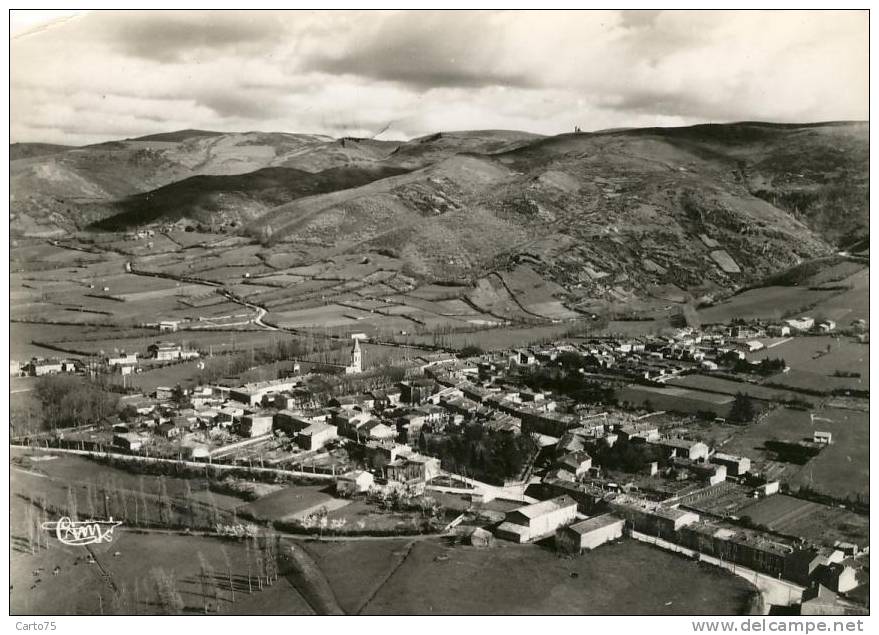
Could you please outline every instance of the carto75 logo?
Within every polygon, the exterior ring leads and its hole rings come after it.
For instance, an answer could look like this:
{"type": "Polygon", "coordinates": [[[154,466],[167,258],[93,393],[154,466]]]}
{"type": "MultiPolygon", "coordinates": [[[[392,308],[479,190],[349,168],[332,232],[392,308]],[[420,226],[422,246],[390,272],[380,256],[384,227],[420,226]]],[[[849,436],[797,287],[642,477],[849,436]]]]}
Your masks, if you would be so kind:
{"type": "Polygon", "coordinates": [[[49,531],[54,531],[59,541],[67,545],[82,546],[91,544],[108,543],[112,541],[114,529],[122,524],[121,521],[115,521],[111,518],[106,521],[87,520],[83,521],[73,521],[68,517],[63,517],[56,521],[42,522],[42,529],[49,531]]]}

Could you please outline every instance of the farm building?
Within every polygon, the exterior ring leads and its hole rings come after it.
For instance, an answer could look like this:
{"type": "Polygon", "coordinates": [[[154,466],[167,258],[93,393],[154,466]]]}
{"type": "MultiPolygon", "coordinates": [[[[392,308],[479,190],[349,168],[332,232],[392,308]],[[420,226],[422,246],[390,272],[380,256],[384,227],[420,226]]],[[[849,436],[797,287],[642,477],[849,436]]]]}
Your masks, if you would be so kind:
{"type": "Polygon", "coordinates": [[[577,510],[577,504],[575,500],[566,495],[553,498],[519,508],[507,514],[504,521],[496,530],[497,536],[512,541],[522,543],[540,539],[551,535],[559,528],[572,522],[576,516],[577,510]]]}
{"type": "Polygon", "coordinates": [[[751,462],[749,458],[722,453],[716,453],[709,459],[714,463],[726,466],[727,474],[734,476],[739,476],[748,472],[751,466],[751,462]]]}
{"type": "Polygon", "coordinates": [[[321,449],[324,445],[338,436],[336,427],[331,425],[320,423],[315,423],[300,431],[297,436],[297,443],[303,450],[310,451],[321,449]]]}
{"type": "Polygon", "coordinates": [[[556,532],[555,541],[558,550],[568,553],[581,553],[585,550],[591,550],[608,542],[622,537],[625,521],[610,514],[604,514],[561,528],[556,532]]]}
{"type": "Polygon", "coordinates": [[[258,413],[247,414],[241,417],[239,427],[239,431],[242,436],[253,437],[262,436],[271,432],[273,421],[273,414],[264,412],[258,413]]]}
{"type": "Polygon", "coordinates": [[[361,470],[350,472],[337,477],[335,484],[336,492],[342,496],[349,496],[360,493],[367,492],[374,483],[374,478],[372,474],[361,470]]]}

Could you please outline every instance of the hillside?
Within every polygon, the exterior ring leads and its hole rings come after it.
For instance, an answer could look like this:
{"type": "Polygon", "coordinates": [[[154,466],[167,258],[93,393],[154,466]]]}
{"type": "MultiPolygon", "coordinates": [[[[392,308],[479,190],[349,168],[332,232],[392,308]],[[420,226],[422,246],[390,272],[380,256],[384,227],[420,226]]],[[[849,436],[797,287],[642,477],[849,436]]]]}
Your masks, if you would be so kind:
{"type": "MultiPolygon", "coordinates": [[[[811,166],[798,184],[818,192],[836,186],[814,176],[827,174],[816,144],[838,145],[841,139],[866,141],[865,131],[856,124],[791,127],[754,124],[673,129],[624,130],[600,134],[571,134],[535,140],[501,152],[459,154],[408,174],[327,195],[306,197],[270,211],[249,226],[249,233],[257,237],[269,224],[275,240],[306,248],[352,252],[380,249],[404,259],[411,272],[426,279],[475,280],[493,270],[506,270],[526,261],[542,276],[567,288],[585,311],[630,305],[636,297],[677,298],[692,302],[737,288],[804,260],[831,252],[836,233],[821,234],[822,220],[838,213],[852,227],[866,227],[866,167],[854,149],[846,170],[838,171],[838,179],[863,184],[861,205],[843,209],[828,206],[813,216],[774,206],[753,191],[757,182],[763,187],[782,187],[783,166],[772,158],[802,147],[801,160],[811,166]]],[[[410,153],[425,140],[414,140],[394,154],[410,153]]]]}
{"type": "Polygon", "coordinates": [[[355,187],[368,182],[402,173],[402,169],[386,167],[368,169],[341,167],[314,173],[288,168],[271,167],[240,175],[220,176],[212,175],[194,176],[142,194],[138,194],[108,205],[108,217],[91,225],[94,229],[121,231],[159,221],[169,223],[181,220],[211,225],[217,230],[228,225],[236,226],[244,221],[257,217],[267,210],[301,197],[355,187]]]}
{"type": "MultiPolygon", "coordinates": [[[[867,123],[795,124],[744,123],[673,128],[623,129],[546,137],[511,131],[442,132],[404,142],[272,133],[219,133],[184,131],[75,149],[58,154],[11,161],[13,232],[48,235],[95,223],[96,228],[115,229],[184,219],[267,242],[271,251],[304,255],[386,253],[402,261],[407,273],[422,281],[469,281],[472,286],[490,274],[526,265],[543,280],[566,290],[568,303],[583,310],[627,311],[644,298],[651,304],[708,300],[865,237],[868,230],[867,123]]],[[[497,280],[482,287],[504,294],[497,280]]]]}

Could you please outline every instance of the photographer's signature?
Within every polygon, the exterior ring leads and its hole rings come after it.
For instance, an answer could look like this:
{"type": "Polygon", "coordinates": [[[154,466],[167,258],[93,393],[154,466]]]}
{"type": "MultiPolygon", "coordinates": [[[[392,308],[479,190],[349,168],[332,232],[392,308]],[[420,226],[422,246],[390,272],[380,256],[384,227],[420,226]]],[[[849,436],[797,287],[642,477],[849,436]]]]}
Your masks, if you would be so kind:
{"type": "Polygon", "coordinates": [[[67,545],[82,546],[91,544],[108,543],[112,541],[114,529],[122,524],[121,521],[114,521],[112,517],[108,520],[102,521],[94,520],[74,521],[67,517],[63,517],[56,521],[42,522],[42,529],[49,531],[54,531],[59,541],[67,545]]]}

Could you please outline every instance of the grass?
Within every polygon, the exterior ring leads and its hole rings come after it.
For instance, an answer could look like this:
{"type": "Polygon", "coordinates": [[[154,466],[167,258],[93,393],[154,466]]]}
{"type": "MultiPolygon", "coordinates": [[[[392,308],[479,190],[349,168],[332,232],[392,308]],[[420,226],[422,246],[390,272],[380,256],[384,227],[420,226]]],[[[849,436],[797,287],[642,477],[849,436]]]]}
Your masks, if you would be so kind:
{"type": "Polygon", "coordinates": [[[802,287],[770,286],[745,291],[713,306],[700,309],[698,313],[703,324],[724,323],[736,318],[747,319],[780,319],[807,309],[839,293],[839,291],[820,291],[802,287]]]}
{"type": "Polygon", "coordinates": [[[326,485],[315,485],[313,486],[292,486],[269,494],[240,507],[239,511],[253,517],[264,520],[282,520],[298,514],[314,507],[326,504],[335,499],[326,485]]]}
{"type": "Polygon", "coordinates": [[[364,609],[365,614],[600,614],[626,615],[742,614],[752,590],[748,583],[731,575],[631,541],[605,546],[583,556],[569,559],[560,558],[552,551],[536,545],[516,545],[501,543],[491,549],[482,550],[469,547],[447,547],[435,541],[416,542],[410,554],[364,609]]]}
{"type": "Polygon", "coordinates": [[[327,579],[342,609],[349,614],[356,614],[365,603],[399,564],[406,553],[409,539],[390,539],[378,541],[323,542],[311,541],[302,543],[303,548],[310,554],[327,579]]]}
{"type": "Polygon", "coordinates": [[[748,456],[765,465],[768,454],[764,447],[767,440],[778,439],[798,440],[812,437],[814,430],[831,431],[834,442],[803,466],[787,466],[784,477],[793,487],[807,486],[836,497],[869,496],[869,414],[859,411],[827,408],[813,411],[814,416],[828,420],[816,420],[813,424],[808,411],[779,408],[771,413],[760,423],[743,428],[722,448],[726,452],[748,456]]]}
{"type": "Polygon", "coordinates": [[[784,495],[778,495],[769,497],[740,509],[736,514],[750,517],[754,523],[766,526],[773,530],[832,546],[835,540],[851,541],[861,546],[869,545],[869,519],[865,516],[841,509],[784,495]]]}

